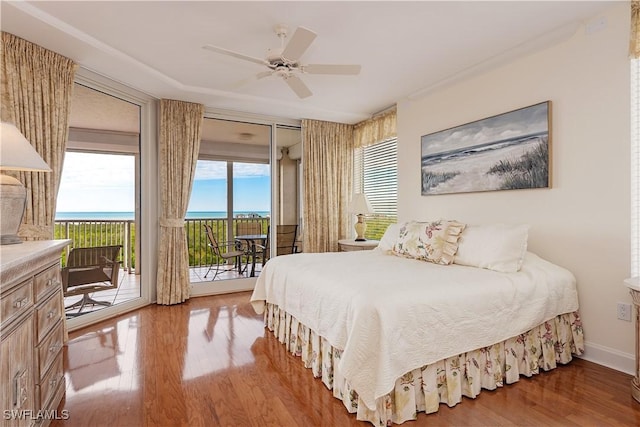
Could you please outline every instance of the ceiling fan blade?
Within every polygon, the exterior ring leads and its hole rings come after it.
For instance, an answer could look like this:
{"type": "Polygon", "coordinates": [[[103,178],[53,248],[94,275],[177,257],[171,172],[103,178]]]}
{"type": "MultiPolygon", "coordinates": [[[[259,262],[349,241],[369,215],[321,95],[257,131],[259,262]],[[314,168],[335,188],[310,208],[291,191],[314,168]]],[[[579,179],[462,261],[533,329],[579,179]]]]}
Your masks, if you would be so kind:
{"type": "Polygon", "coordinates": [[[249,61],[257,64],[264,65],[268,65],[267,61],[263,59],[256,58],[246,55],[232,51],[226,49],[211,45],[203,45],[202,48],[218,53],[234,57],[238,59],[249,61]]]}
{"type": "Polygon", "coordinates": [[[263,71],[265,72],[258,73],[255,77],[255,79],[261,79],[269,76],[273,74],[275,72],[273,71],[263,71]]]}
{"type": "Polygon", "coordinates": [[[289,86],[296,94],[301,99],[308,97],[312,95],[312,93],[303,81],[296,76],[291,76],[283,78],[289,86]]]}
{"type": "Polygon", "coordinates": [[[360,73],[361,67],[360,65],[350,65],[328,64],[310,64],[302,67],[303,72],[311,74],[326,74],[349,75],[356,75],[360,73]]]}
{"type": "Polygon", "coordinates": [[[282,53],[282,57],[290,61],[297,61],[305,52],[317,36],[314,32],[303,27],[298,27],[289,41],[282,53]]]}
{"type": "Polygon", "coordinates": [[[266,71],[257,74],[253,76],[238,81],[232,85],[232,89],[237,89],[241,87],[256,81],[263,78],[267,77],[273,74],[273,71],[266,71]]]}

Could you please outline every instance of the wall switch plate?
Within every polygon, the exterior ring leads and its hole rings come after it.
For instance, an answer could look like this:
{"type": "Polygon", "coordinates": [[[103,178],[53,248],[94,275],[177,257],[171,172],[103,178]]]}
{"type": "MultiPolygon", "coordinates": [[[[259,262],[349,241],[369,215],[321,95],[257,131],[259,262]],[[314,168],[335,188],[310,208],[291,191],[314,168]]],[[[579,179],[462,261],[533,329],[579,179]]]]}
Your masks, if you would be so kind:
{"type": "Polygon", "coordinates": [[[632,309],[631,304],[625,303],[618,303],[617,306],[617,318],[621,320],[629,321],[630,323],[631,319],[631,311],[632,309]]]}

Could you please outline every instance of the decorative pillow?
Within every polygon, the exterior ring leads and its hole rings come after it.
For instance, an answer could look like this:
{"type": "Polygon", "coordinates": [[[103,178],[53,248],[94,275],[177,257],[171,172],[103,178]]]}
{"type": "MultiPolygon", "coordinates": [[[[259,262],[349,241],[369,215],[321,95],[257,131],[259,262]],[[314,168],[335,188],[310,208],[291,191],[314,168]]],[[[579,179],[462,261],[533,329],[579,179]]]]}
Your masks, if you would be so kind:
{"type": "Polygon", "coordinates": [[[376,249],[387,252],[388,251],[393,251],[394,246],[398,239],[400,226],[396,223],[393,223],[388,226],[379,243],[376,249]]]}
{"type": "Polygon", "coordinates": [[[457,240],[464,229],[466,225],[456,221],[440,220],[430,222],[421,222],[413,221],[405,223],[401,226],[397,240],[393,250],[395,254],[443,265],[447,265],[452,263],[458,247],[457,240]]]}
{"type": "Polygon", "coordinates": [[[471,266],[493,270],[500,272],[516,272],[520,270],[527,248],[529,225],[522,225],[495,224],[491,225],[468,225],[459,239],[458,249],[453,262],[460,265],[471,266]]]}

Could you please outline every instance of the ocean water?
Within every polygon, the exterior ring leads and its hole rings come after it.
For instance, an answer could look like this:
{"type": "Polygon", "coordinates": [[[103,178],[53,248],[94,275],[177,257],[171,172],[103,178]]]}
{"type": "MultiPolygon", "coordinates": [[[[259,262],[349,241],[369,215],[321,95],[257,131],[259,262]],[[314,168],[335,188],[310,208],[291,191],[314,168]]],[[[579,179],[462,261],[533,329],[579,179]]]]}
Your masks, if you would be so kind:
{"type": "MultiPolygon", "coordinates": [[[[55,220],[134,220],[134,212],[56,212],[55,220]]],[[[223,211],[193,211],[187,212],[186,219],[207,219],[226,218],[227,213],[223,211]]],[[[268,211],[238,211],[234,213],[234,217],[242,216],[256,215],[265,218],[270,216],[268,211]]]]}

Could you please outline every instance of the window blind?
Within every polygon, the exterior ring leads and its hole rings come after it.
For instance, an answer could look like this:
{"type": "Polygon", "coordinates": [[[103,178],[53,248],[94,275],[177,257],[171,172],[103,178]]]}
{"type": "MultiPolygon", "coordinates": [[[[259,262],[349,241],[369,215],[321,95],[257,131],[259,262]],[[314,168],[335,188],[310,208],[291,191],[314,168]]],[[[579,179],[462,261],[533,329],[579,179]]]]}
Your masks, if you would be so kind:
{"type": "Polygon", "coordinates": [[[354,193],[365,193],[375,213],[367,217],[367,224],[366,239],[380,239],[389,224],[397,221],[398,176],[397,169],[397,138],[392,138],[381,142],[357,149],[354,156],[354,193]]]}
{"type": "Polygon", "coordinates": [[[640,275],[640,60],[632,58],[631,63],[631,163],[631,268],[631,275],[636,276],[640,275]]]}

